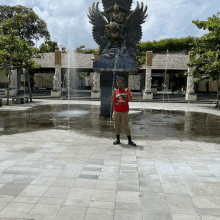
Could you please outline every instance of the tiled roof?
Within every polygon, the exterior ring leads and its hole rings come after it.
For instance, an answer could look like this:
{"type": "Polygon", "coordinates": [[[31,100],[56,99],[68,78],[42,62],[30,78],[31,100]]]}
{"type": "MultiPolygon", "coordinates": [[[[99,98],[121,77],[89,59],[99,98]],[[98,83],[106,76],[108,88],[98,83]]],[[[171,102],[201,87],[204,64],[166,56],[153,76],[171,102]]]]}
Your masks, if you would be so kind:
{"type": "MultiPolygon", "coordinates": [[[[189,62],[189,55],[185,55],[184,53],[171,53],[167,55],[168,54],[159,54],[153,53],[152,68],[153,69],[170,69],[183,70],[187,70],[188,68],[186,64],[189,62]]],[[[144,64],[138,69],[140,70],[142,69],[146,69],[146,64],[144,64]]]]}
{"type": "MultiPolygon", "coordinates": [[[[93,54],[87,54],[77,53],[73,56],[68,57],[68,54],[66,53],[61,53],[61,68],[68,68],[68,60],[69,62],[69,67],[74,68],[78,68],[93,69],[93,60],[91,59],[95,59],[93,54]]],[[[51,68],[55,68],[55,53],[51,52],[53,53],[43,53],[41,57],[42,58],[36,58],[32,59],[35,60],[37,64],[41,64],[41,67],[51,68]]]]}
{"type": "MultiPolygon", "coordinates": [[[[185,53],[177,53],[159,54],[153,53],[152,69],[167,69],[186,70],[188,69],[186,64],[189,62],[189,56],[184,54],[185,53]]],[[[76,57],[73,57],[75,56],[69,58],[67,53],[61,53],[61,68],[68,68],[68,59],[70,60],[69,65],[69,67],[74,68],[78,68],[93,69],[93,59],[95,59],[94,55],[92,54],[88,54],[76,53],[76,57]]],[[[51,68],[55,68],[55,53],[51,52],[53,53],[43,53],[41,57],[42,58],[36,58],[32,59],[35,60],[37,64],[41,64],[43,66],[41,67],[51,68]]],[[[147,65],[143,64],[139,69],[145,69],[147,65]]]]}
{"type": "Polygon", "coordinates": [[[41,56],[41,58],[33,58],[33,60],[35,60],[37,65],[41,64],[41,67],[44,68],[44,67],[49,68],[55,68],[55,53],[53,52],[49,53],[44,53],[40,54],[41,56]]]}

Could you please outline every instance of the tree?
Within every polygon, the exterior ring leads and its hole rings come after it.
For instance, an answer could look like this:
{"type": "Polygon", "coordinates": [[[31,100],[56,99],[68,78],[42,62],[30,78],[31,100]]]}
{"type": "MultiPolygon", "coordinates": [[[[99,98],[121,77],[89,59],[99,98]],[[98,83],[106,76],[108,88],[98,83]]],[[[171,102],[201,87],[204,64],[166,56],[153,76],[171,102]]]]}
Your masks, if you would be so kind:
{"type": "MultiPolygon", "coordinates": [[[[21,24],[23,24],[23,26],[16,26],[16,27],[18,31],[17,36],[21,39],[27,39],[28,44],[32,46],[36,45],[35,44],[32,40],[32,39],[39,40],[39,37],[43,38],[44,37],[48,40],[50,39],[50,35],[47,29],[47,25],[45,21],[39,18],[39,17],[31,8],[27,8],[23,6],[19,5],[14,6],[0,5],[0,23],[5,21],[6,19],[10,19],[15,20],[17,19],[16,14],[21,14],[25,16],[21,20],[16,20],[21,24]]],[[[3,35],[7,34],[3,32],[3,35]]]]}
{"type": "Polygon", "coordinates": [[[63,47],[62,43],[59,47],[58,44],[56,41],[47,40],[49,41],[46,41],[40,45],[39,49],[41,53],[50,52],[55,52],[57,50],[61,49],[61,50],[63,53],[66,52],[66,47],[63,47]]]}
{"type": "Polygon", "coordinates": [[[40,52],[55,52],[55,50],[59,50],[58,43],[55,41],[48,40],[41,44],[39,48],[40,52]]]}
{"type": "MultiPolygon", "coordinates": [[[[197,54],[198,58],[193,60],[186,65],[189,67],[194,67],[196,68],[192,71],[192,75],[195,79],[194,81],[196,82],[211,78],[213,81],[217,81],[217,105],[219,109],[219,94],[220,86],[219,82],[220,76],[220,25],[220,19],[218,18],[220,13],[218,11],[217,16],[213,14],[213,17],[209,17],[207,21],[203,21],[195,20],[197,21],[192,21],[199,29],[203,28],[204,30],[207,29],[209,30],[209,33],[204,35],[200,38],[194,39],[194,42],[192,44],[192,52],[191,57],[195,57],[197,54]],[[202,71],[205,75],[204,77],[200,76],[202,71]]],[[[190,75],[187,72],[186,75],[190,75]]]]}
{"type": "MultiPolygon", "coordinates": [[[[35,65],[35,61],[31,60],[33,56],[34,55],[38,55],[38,49],[33,47],[28,44],[27,40],[23,39],[22,41],[17,35],[17,33],[20,26],[21,29],[24,24],[20,23],[17,23],[17,20],[21,19],[25,16],[23,15],[18,13],[15,20],[9,19],[5,19],[5,23],[1,23],[0,32],[1,33],[8,34],[6,35],[0,35],[0,48],[2,48],[0,51],[0,70],[3,70],[3,72],[7,77],[10,72],[11,73],[11,68],[15,69],[24,68],[22,67],[31,68],[36,68],[39,67],[35,65]],[[12,56],[15,52],[20,55],[18,56],[12,56]],[[9,55],[10,59],[9,61],[8,57],[9,55]],[[13,68],[12,66],[13,63],[13,68]]],[[[10,74],[9,77],[8,89],[7,104],[9,104],[9,94],[10,74]]]]}

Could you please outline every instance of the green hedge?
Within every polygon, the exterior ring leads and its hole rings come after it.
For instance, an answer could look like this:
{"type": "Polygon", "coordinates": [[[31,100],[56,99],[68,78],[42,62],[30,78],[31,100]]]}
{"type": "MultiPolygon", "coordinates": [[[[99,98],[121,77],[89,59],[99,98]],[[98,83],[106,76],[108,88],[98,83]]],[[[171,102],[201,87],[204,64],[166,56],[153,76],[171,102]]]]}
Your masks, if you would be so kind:
{"type": "MultiPolygon", "coordinates": [[[[188,36],[189,37],[181,38],[172,38],[164,39],[157,41],[154,40],[152,43],[151,41],[145,42],[139,42],[137,45],[137,50],[138,50],[140,54],[136,58],[136,62],[138,67],[142,65],[146,62],[146,52],[149,51],[153,51],[153,53],[164,52],[166,52],[168,48],[169,51],[180,51],[185,50],[189,51],[192,47],[192,45],[191,45],[196,37],[188,36]]],[[[77,52],[86,54],[90,54],[92,53],[94,54],[95,49],[78,49],[77,52]]]]}

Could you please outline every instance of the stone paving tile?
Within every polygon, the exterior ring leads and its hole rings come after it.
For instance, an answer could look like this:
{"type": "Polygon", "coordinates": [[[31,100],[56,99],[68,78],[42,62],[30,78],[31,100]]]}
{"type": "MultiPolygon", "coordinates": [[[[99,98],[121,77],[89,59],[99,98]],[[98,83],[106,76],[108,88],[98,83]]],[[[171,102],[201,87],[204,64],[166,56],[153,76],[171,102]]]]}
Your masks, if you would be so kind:
{"type": "MultiPolygon", "coordinates": [[[[194,204],[193,204],[190,196],[189,195],[179,194],[165,194],[165,198],[169,207],[174,207],[175,210],[175,207],[182,207],[180,208],[185,207],[194,208],[194,204]]],[[[170,208],[171,213],[172,212],[171,209],[173,208],[170,208]]]]}
{"type": "Polygon", "coordinates": [[[200,216],[197,214],[193,215],[185,214],[175,214],[171,213],[172,219],[173,220],[190,220],[188,219],[193,220],[201,220],[200,216]]]}
{"type": "Polygon", "coordinates": [[[116,198],[116,191],[110,190],[103,190],[95,189],[92,195],[91,200],[97,201],[108,202],[115,202],[116,198]]]}
{"type": "Polygon", "coordinates": [[[147,212],[143,212],[143,220],[173,220],[173,219],[170,214],[171,213],[162,213],[164,212],[157,213],[147,212]]]}
{"type": "Polygon", "coordinates": [[[45,198],[41,197],[40,199],[38,196],[38,199],[37,204],[41,204],[56,205],[62,205],[64,203],[65,199],[66,198],[55,198],[57,197],[51,198],[45,198]]]}
{"type": "Polygon", "coordinates": [[[115,191],[117,190],[118,182],[118,181],[102,180],[97,180],[97,184],[96,184],[95,188],[101,190],[115,190],[115,191]]]}
{"type": "Polygon", "coordinates": [[[109,202],[95,201],[90,201],[89,206],[89,208],[93,208],[104,209],[109,209],[114,210],[115,208],[115,202],[109,202]]]}
{"type": "Polygon", "coordinates": [[[201,184],[185,185],[183,185],[185,189],[190,196],[212,196],[211,192],[208,189],[205,185],[201,183],[201,184]]]}
{"type": "Polygon", "coordinates": [[[119,173],[120,169],[120,166],[103,166],[101,171],[104,172],[115,173],[119,173]]]}
{"type": "Polygon", "coordinates": [[[143,192],[141,193],[142,211],[145,212],[160,212],[169,213],[169,209],[164,195],[161,193],[155,193],[143,192]]]}
{"type": "Polygon", "coordinates": [[[29,185],[18,195],[21,196],[32,196],[39,197],[43,196],[43,194],[47,191],[49,187],[47,186],[39,186],[29,185]]]}
{"type": "Polygon", "coordinates": [[[133,220],[141,220],[143,219],[142,212],[138,211],[119,210],[115,210],[114,220],[128,220],[126,219],[133,220]]]}
{"type": "Polygon", "coordinates": [[[139,192],[140,190],[139,184],[132,185],[134,184],[128,184],[122,181],[119,181],[118,184],[118,191],[134,191],[135,193],[135,191],[139,192]]]}
{"type": "Polygon", "coordinates": [[[82,200],[86,200],[90,201],[91,198],[94,191],[94,189],[90,189],[78,188],[71,188],[69,195],[68,194],[67,199],[73,199],[82,200]]]}
{"type": "Polygon", "coordinates": [[[181,183],[179,184],[175,183],[177,184],[174,183],[170,184],[163,184],[162,182],[161,186],[162,185],[163,190],[165,194],[187,194],[187,192],[183,185],[181,183]]]}
{"type": "Polygon", "coordinates": [[[85,220],[104,220],[102,219],[109,220],[113,220],[114,218],[114,210],[108,209],[104,209],[92,208],[88,208],[85,218],[85,220]]]}
{"type": "Polygon", "coordinates": [[[116,202],[115,210],[121,210],[134,211],[138,211],[140,212],[142,210],[141,203],[130,203],[120,202],[116,202]]]}
{"type": "Polygon", "coordinates": [[[220,197],[206,196],[194,196],[193,198],[192,196],[192,201],[195,207],[198,208],[211,208],[209,209],[215,208],[219,209],[220,207],[220,197]]]}
{"type": "Polygon", "coordinates": [[[117,202],[128,203],[141,203],[140,194],[140,192],[136,192],[124,191],[117,191],[117,195],[116,202],[119,203],[117,202]]]}
{"type": "Polygon", "coordinates": [[[3,201],[5,202],[1,201],[0,202],[0,212],[11,202],[9,201],[3,201]]]}
{"type": "Polygon", "coordinates": [[[42,197],[45,198],[66,198],[69,193],[71,189],[70,187],[56,187],[50,186],[52,187],[49,187],[42,197]]]}
{"type": "Polygon", "coordinates": [[[100,180],[105,180],[118,181],[119,177],[119,173],[115,173],[101,172],[98,178],[100,180]]]}
{"type": "Polygon", "coordinates": [[[79,207],[83,207],[88,208],[88,207],[90,203],[90,201],[88,200],[77,199],[73,199],[69,198],[68,200],[67,198],[63,204],[65,206],[70,206],[79,207]]]}
{"type": "Polygon", "coordinates": [[[56,220],[61,220],[59,219],[66,220],[70,220],[75,219],[80,220],[84,220],[85,215],[87,210],[87,208],[81,207],[66,206],[62,206],[59,211],[55,218],[53,219],[56,220]]]}
{"type": "Polygon", "coordinates": [[[0,190],[0,195],[9,195],[16,196],[20,194],[31,182],[25,181],[27,182],[17,181],[12,181],[8,183],[3,186],[0,190]]]}
{"type": "Polygon", "coordinates": [[[35,205],[36,204],[20,203],[12,202],[8,204],[0,213],[0,217],[17,218],[22,218],[26,217],[26,216],[31,209],[32,211],[32,209],[35,205]]]}
{"type": "Polygon", "coordinates": [[[58,176],[51,185],[51,186],[60,187],[73,187],[73,186],[77,180],[78,179],[75,179],[71,177],[66,176],[62,174],[58,175],[58,176]]]}
{"type": "Polygon", "coordinates": [[[40,197],[30,197],[20,196],[16,196],[13,200],[13,202],[20,203],[28,203],[32,204],[33,202],[33,204],[37,203],[40,199],[40,197]]]}
{"type": "Polygon", "coordinates": [[[35,180],[31,182],[31,185],[36,185],[45,186],[49,186],[54,182],[57,177],[51,176],[38,176],[35,180]]]}
{"type": "Polygon", "coordinates": [[[73,188],[87,188],[94,189],[96,187],[97,181],[98,180],[90,179],[81,179],[79,177],[73,186],[73,188]]]}
{"type": "Polygon", "coordinates": [[[203,183],[207,188],[209,192],[213,195],[220,196],[220,183],[203,183]]]}

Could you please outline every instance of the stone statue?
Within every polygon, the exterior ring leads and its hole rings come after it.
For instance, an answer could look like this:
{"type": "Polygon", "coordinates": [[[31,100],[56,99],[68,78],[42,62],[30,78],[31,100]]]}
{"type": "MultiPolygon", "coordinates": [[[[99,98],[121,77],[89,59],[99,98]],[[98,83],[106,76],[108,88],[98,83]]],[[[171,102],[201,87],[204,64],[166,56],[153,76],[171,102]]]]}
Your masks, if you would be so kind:
{"type": "Polygon", "coordinates": [[[53,90],[59,90],[60,86],[59,85],[59,78],[58,80],[59,74],[57,70],[56,69],[53,79],[54,77],[53,83],[54,87],[53,85],[53,90]]]}
{"type": "Polygon", "coordinates": [[[97,92],[100,91],[100,87],[99,89],[100,85],[100,78],[98,73],[96,72],[94,72],[93,81],[93,92],[97,92]]]}
{"type": "Polygon", "coordinates": [[[89,84],[89,78],[87,76],[85,79],[85,86],[88,86],[89,84]]]}
{"type": "Polygon", "coordinates": [[[100,12],[98,8],[99,1],[95,8],[95,3],[93,3],[92,10],[90,7],[89,10],[90,14],[87,15],[90,20],[89,22],[94,25],[93,28],[93,37],[96,42],[100,47],[99,52],[99,56],[106,54],[109,54],[109,50],[112,48],[117,48],[121,51],[119,52],[126,51],[131,57],[135,58],[138,53],[136,45],[140,40],[142,36],[141,24],[145,22],[144,20],[147,16],[145,14],[147,10],[147,5],[143,11],[143,1],[140,9],[138,1],[137,6],[134,11],[130,11],[132,0],[102,0],[104,7],[105,12],[100,12]]]}
{"type": "Polygon", "coordinates": [[[189,76],[188,81],[188,93],[194,93],[194,77],[189,75],[188,78],[189,76]]]}

